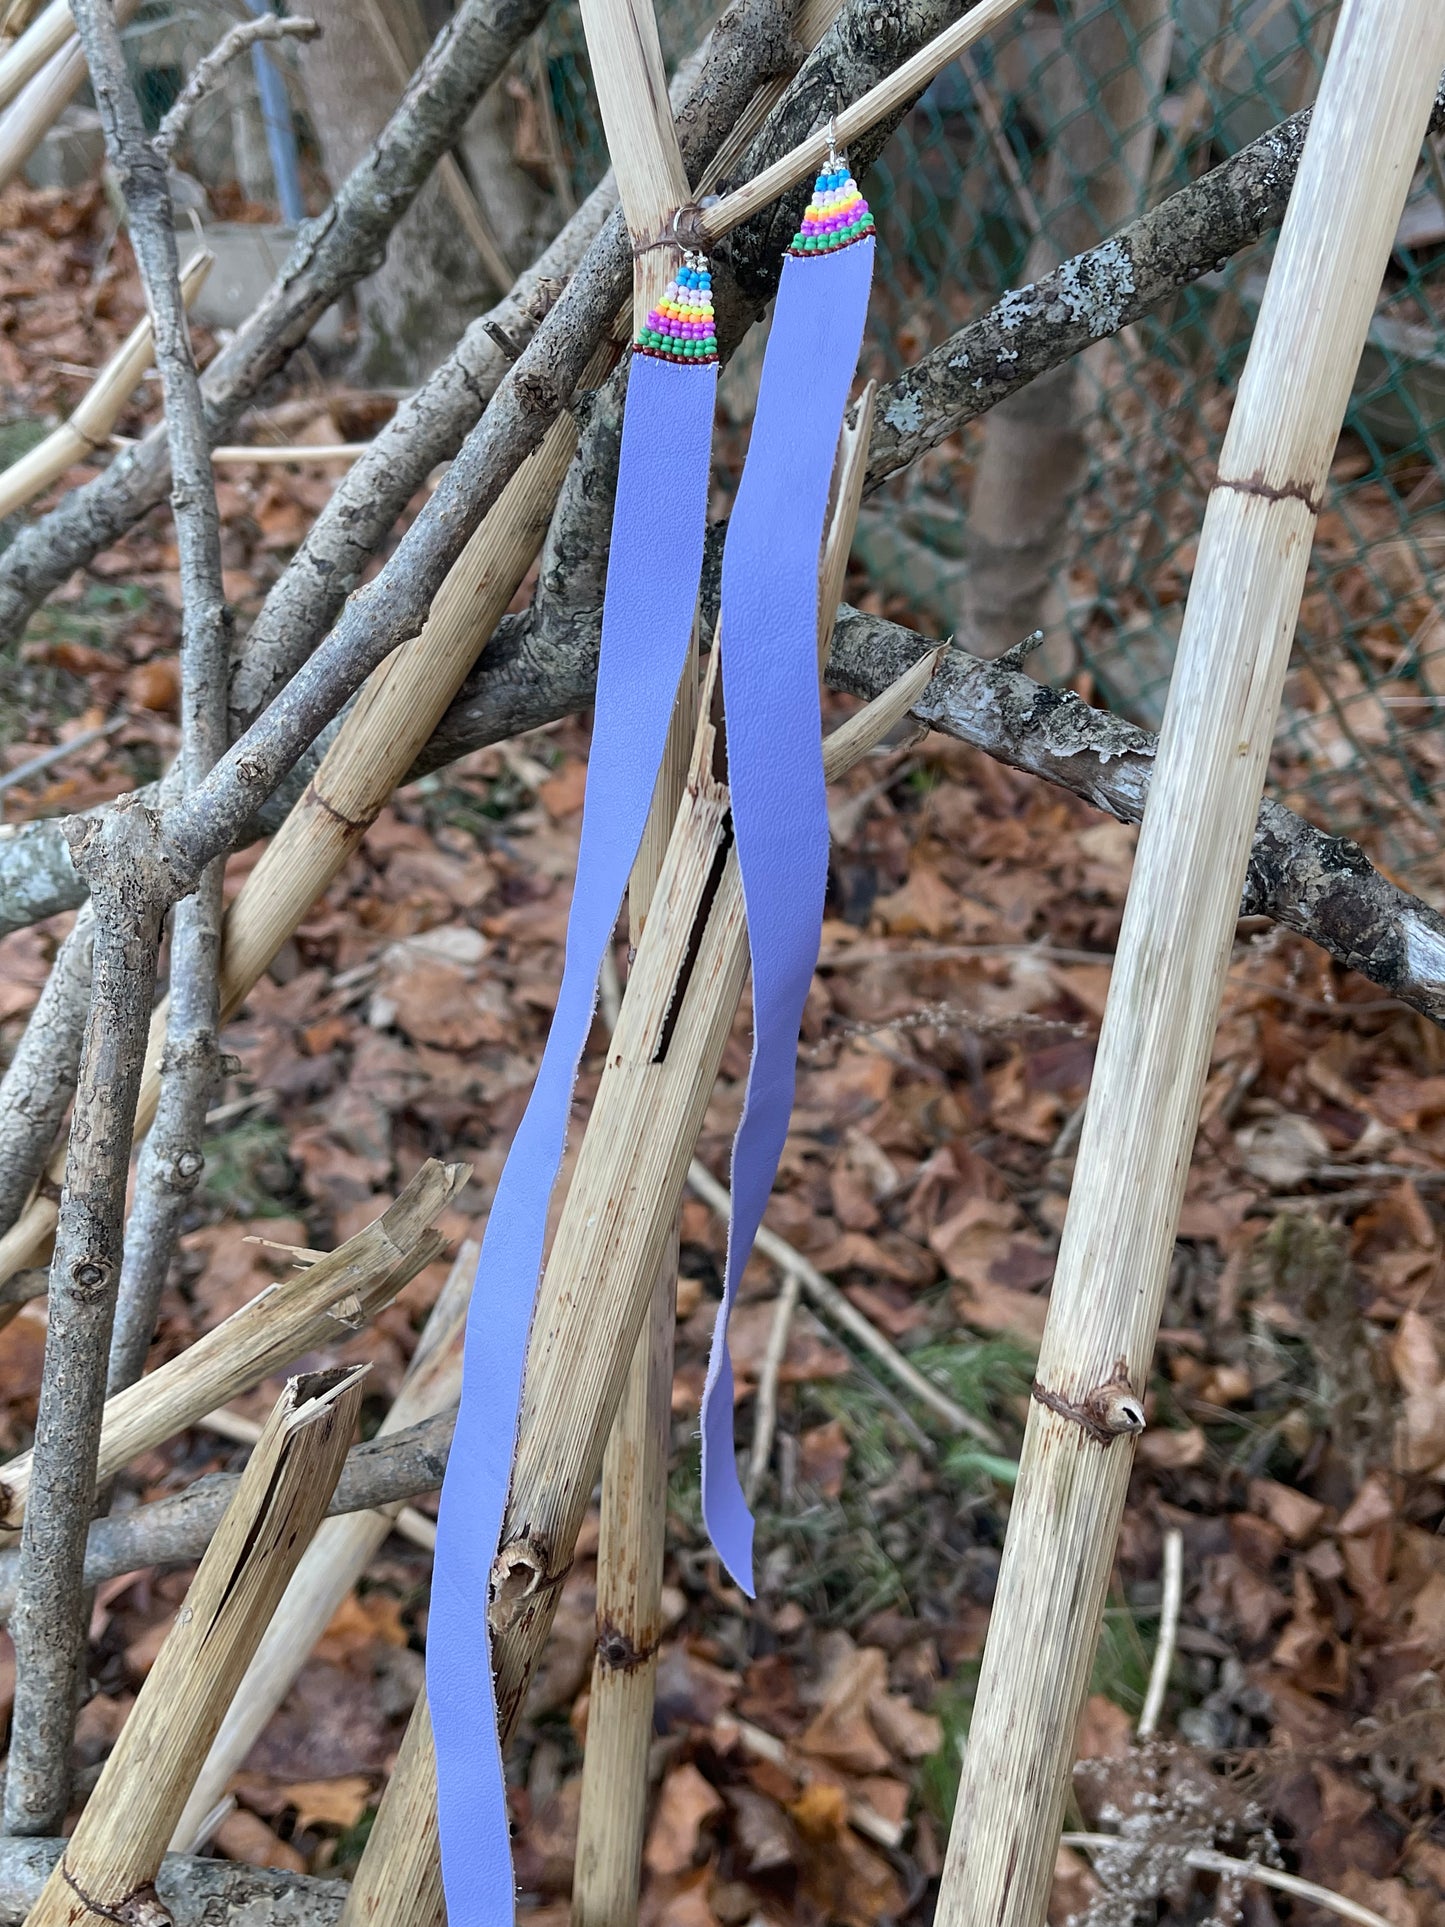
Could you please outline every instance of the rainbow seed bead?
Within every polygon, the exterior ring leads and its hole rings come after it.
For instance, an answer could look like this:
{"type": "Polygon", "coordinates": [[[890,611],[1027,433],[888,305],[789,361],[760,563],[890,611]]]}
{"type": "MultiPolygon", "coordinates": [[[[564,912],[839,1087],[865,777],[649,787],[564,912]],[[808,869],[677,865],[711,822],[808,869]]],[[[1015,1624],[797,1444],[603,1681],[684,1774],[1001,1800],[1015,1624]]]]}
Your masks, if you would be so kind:
{"type": "Polygon", "coordinates": [[[874,218],[844,161],[827,166],[819,175],[801,226],[788,251],[791,255],[807,258],[836,251],[865,239],[874,233],[874,218]]]}
{"type": "Polygon", "coordinates": [[[656,307],[649,312],[645,326],[637,332],[635,351],[657,358],[687,364],[711,363],[718,360],[710,274],[702,257],[688,258],[656,307]]]}

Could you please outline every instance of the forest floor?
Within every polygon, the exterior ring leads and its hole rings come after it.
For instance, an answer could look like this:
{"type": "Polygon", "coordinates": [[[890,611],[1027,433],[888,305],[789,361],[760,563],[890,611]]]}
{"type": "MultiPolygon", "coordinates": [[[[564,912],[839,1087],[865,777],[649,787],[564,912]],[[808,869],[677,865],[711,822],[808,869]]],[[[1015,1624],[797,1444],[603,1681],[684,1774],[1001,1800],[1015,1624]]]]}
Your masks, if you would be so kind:
{"type": "MultiPolygon", "coordinates": [[[[750,1603],[721,1575],[700,1528],[696,1416],[723,1255],[723,1226],[696,1197],[683,1208],[667,1570],[643,1910],[646,1927],[928,1920],[1008,1513],[1009,1491],[1135,841],[1131,828],[933,736],[888,745],[833,793],[834,865],[822,957],[806,1016],[795,1117],[767,1220],[943,1389],[1002,1434],[1001,1452],[959,1439],[804,1306],[792,1317],[759,1513],[760,1598],[750,1603]]],[[[1183,1864],[1197,1846],[1286,1868],[1411,1927],[1445,1923],[1445,1037],[1301,941],[1258,922],[1241,927],[1217,1040],[1099,1659],[1083,1723],[1070,1827],[1123,1834],[1142,1849],[1102,1860],[1060,1851],[1052,1918],[1268,1918],[1309,1907],[1183,1864]],[[1162,1542],[1183,1533],[1185,1596],[1160,1736],[1142,1747],[1134,1733],[1160,1621],[1162,1542]]],[[[537,1062],[558,983],[588,744],[584,719],[485,752],[399,793],[229,1027],[205,1173],[166,1297],[153,1363],[187,1346],[291,1263],[282,1246],[329,1247],[378,1215],[427,1156],[467,1160],[474,1175],[442,1226],[453,1241],[478,1234],[537,1062]]],[[[315,1872],[353,1867],[423,1674],[429,1556],[392,1537],[341,1610],[247,1761],[214,1849],[233,1858],[315,1872]]],[[[111,731],[1,798],[6,823],[83,807],[156,774],[175,748],[176,554],[161,513],[69,585],[0,668],[0,772],[100,723],[111,731]]],[[[101,198],[12,192],[0,202],[0,383],[10,421],[64,412],[140,310],[131,264],[101,198]]],[[[537,1922],[566,1921],[594,1632],[596,1516],[585,1529],[512,1761],[519,1880],[537,1922]]],[[[148,1570],[108,1582],[96,1596],[76,1797],[92,1783],[188,1585],[188,1571],[148,1570]]],[[[332,486],[335,469],[229,466],[220,478],[228,590],[244,625],[332,486]]],[[[380,1421],[448,1267],[441,1261],[335,1355],[371,1361],[368,1430],[380,1421]]],[[[390,405],[315,378],[251,426],[253,438],[325,443],[367,433],[390,405]]],[[[0,1332],[0,1450],[28,1444],[45,1330],[41,1301],[0,1332]]],[[[748,1451],[780,1278],[755,1258],[733,1328],[740,1450],[748,1451]]],[[[197,1429],[129,1466],[117,1503],[146,1501],[241,1460],[241,1449],[197,1429]]],[[[62,917],[0,943],[0,1018],[9,1050],[68,922],[62,917]]],[[[699,1153],[723,1177],[749,1049],[745,1007],[727,1050],[699,1153]]],[[[598,1029],[577,1092],[580,1122],[601,1069],[598,1029]]],[[[255,1417],[275,1398],[272,1382],[236,1404],[255,1417]]],[[[152,383],[121,430],[133,433],[155,404],[152,383]]],[[[230,864],[232,893],[256,854],[230,864]]]]}

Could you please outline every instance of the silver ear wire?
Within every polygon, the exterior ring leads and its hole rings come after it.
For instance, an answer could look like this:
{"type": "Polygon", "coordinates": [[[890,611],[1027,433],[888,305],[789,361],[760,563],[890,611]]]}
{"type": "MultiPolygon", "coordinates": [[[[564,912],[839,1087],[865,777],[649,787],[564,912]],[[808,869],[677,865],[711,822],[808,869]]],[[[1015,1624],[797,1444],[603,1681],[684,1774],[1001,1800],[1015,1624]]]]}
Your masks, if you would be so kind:
{"type": "Polygon", "coordinates": [[[836,144],[836,113],[830,115],[827,125],[828,155],[828,164],[831,169],[835,169],[839,163],[839,156],[836,144]]]}

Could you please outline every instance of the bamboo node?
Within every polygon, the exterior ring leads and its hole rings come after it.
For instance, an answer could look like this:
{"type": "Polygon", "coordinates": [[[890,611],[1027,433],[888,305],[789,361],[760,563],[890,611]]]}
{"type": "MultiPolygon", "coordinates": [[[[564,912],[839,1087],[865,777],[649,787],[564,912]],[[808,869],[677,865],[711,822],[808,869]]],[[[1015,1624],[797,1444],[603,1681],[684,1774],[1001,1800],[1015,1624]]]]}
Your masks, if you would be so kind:
{"type": "Polygon", "coordinates": [[[596,1655],[599,1665],[606,1671],[629,1674],[638,1671],[649,1663],[656,1655],[660,1642],[657,1638],[648,1639],[639,1647],[625,1631],[609,1620],[599,1622],[596,1643],[596,1655]]]}
{"type": "Polygon", "coordinates": [[[540,1535],[528,1530],[500,1548],[492,1567],[488,1619],[494,1634],[501,1634],[516,1624],[526,1609],[544,1595],[560,1588],[571,1568],[570,1559],[555,1573],[549,1571],[550,1559],[548,1544],[540,1535]]]}
{"type": "Polygon", "coordinates": [[[1312,515],[1319,515],[1322,504],[1320,493],[1304,482],[1288,481],[1277,485],[1266,481],[1261,470],[1256,469],[1246,478],[1217,477],[1216,487],[1277,502],[1293,499],[1302,502],[1312,515]]]}
{"type": "Polygon", "coordinates": [[[688,239],[694,224],[701,217],[702,207],[694,203],[686,203],[675,211],[670,221],[656,237],[635,239],[631,249],[634,260],[659,249],[685,250],[690,247],[700,252],[706,252],[706,242],[693,242],[688,239]]]}
{"type": "Polygon", "coordinates": [[[60,1876],[81,1901],[87,1911],[107,1920],[118,1923],[118,1927],[174,1927],[172,1915],[159,1899],[153,1883],[148,1882],[137,1888],[114,1908],[109,1907],[85,1892],[71,1872],[63,1857],[59,1864],[60,1876]]]}
{"type": "Polygon", "coordinates": [[[313,780],[307,787],[301,803],[314,805],[349,833],[365,834],[375,819],[375,813],[363,818],[353,818],[346,815],[325,796],[313,780]]]}
{"type": "Polygon", "coordinates": [[[1049,1410],[1076,1423],[1098,1443],[1107,1449],[1117,1437],[1138,1435],[1146,1428],[1146,1417],[1142,1403],[1131,1387],[1127,1363],[1121,1356],[1109,1379],[1096,1386],[1078,1402],[1048,1388],[1035,1378],[1031,1385],[1031,1396],[1049,1410]]]}

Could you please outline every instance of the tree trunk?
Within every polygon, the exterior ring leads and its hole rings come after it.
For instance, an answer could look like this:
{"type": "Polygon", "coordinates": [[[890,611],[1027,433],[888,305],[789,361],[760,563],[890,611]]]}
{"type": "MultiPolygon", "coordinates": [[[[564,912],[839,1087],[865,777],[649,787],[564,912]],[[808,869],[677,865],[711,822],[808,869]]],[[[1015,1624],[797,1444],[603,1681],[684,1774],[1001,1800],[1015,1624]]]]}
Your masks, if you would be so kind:
{"type": "MultiPolygon", "coordinates": [[[[1037,379],[991,412],[973,489],[965,540],[962,636],[976,653],[994,657],[1040,626],[1049,634],[1048,669],[1066,675],[1072,666],[1072,645],[1062,632],[1052,581],[1072,500],[1084,468],[1091,374],[1075,360],[1037,379]]],[[[1168,0],[1119,0],[1107,11],[1094,0],[1068,0],[1059,55],[1037,79],[1048,104],[1053,133],[1040,211],[1043,225],[1030,250],[1025,279],[1032,282],[1131,219],[1143,206],[1171,40],[1168,0]]]]}
{"type": "MultiPolygon", "coordinates": [[[[491,89],[477,107],[462,137],[461,152],[473,189],[506,255],[519,270],[532,263],[557,231],[564,213],[562,202],[518,162],[515,150],[519,103],[509,90],[514,78],[510,73],[491,89]]],[[[526,90],[532,96],[545,79],[545,65],[528,60],[526,90]]]]}
{"type": "MultiPolygon", "coordinates": [[[[359,379],[378,384],[409,386],[430,372],[457,340],[481,305],[490,282],[435,175],[391,234],[383,265],[355,289],[361,327],[353,368],[359,379]]],[[[308,0],[308,12],[321,23],[322,37],[306,45],[301,55],[308,106],[330,180],[340,182],[359,160],[392,111],[401,91],[385,51],[380,47],[363,11],[347,0],[308,0]]]]}

